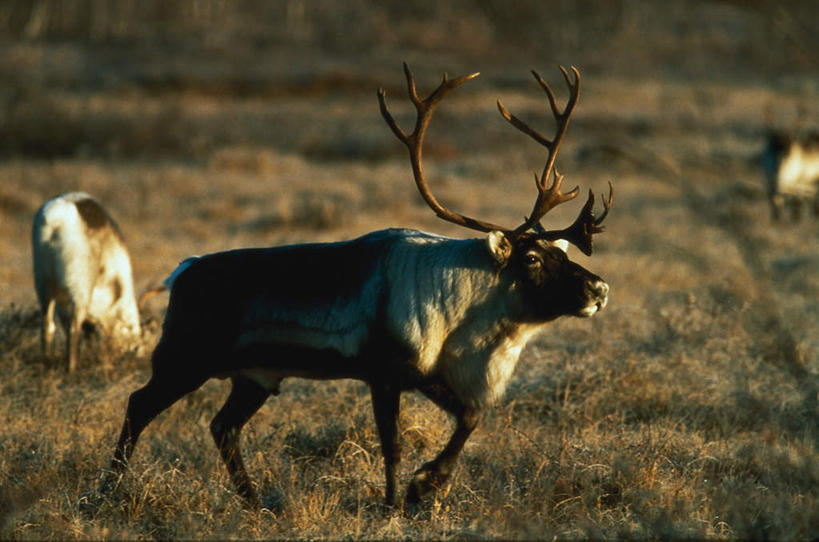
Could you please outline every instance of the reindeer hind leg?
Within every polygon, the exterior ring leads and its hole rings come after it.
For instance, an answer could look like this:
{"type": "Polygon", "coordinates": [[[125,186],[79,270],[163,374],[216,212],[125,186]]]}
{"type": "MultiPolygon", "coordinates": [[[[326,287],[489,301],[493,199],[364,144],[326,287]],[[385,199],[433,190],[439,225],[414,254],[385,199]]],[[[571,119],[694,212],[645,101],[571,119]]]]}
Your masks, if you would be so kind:
{"type": "MultiPolygon", "coordinates": [[[[159,414],[184,396],[200,387],[209,377],[208,373],[195,370],[196,366],[189,364],[181,370],[160,370],[173,361],[168,358],[169,353],[165,343],[161,339],[153,355],[153,374],[147,384],[130,395],[125,417],[110,467],[113,474],[117,476],[124,471],[138,438],[147,425],[159,414]]],[[[104,487],[109,481],[104,479],[104,487]]]]}
{"type": "Polygon", "coordinates": [[[54,337],[56,330],[55,315],[56,303],[56,299],[52,298],[42,306],[41,335],[41,342],[42,352],[44,356],[49,356],[54,354],[54,337]]]}
{"type": "Polygon", "coordinates": [[[239,444],[240,433],[243,426],[262,406],[270,394],[268,390],[255,382],[245,377],[238,376],[232,378],[232,390],[224,405],[211,422],[210,429],[223,461],[239,494],[250,507],[258,508],[260,503],[244,465],[239,444]]]}

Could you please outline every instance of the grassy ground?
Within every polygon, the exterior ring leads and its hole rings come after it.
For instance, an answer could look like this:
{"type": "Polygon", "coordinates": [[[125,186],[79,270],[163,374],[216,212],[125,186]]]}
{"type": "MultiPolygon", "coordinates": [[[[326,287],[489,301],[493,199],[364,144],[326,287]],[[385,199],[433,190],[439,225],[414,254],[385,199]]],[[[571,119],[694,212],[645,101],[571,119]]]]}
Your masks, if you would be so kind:
{"type": "MultiPolygon", "coordinates": [[[[378,54],[350,44],[322,57],[344,34],[326,34],[327,45],[287,49],[273,33],[258,66],[250,49],[230,49],[240,67],[230,67],[222,33],[195,41],[196,18],[182,44],[102,25],[103,37],[73,36],[54,20],[24,25],[30,35],[6,35],[0,66],[16,83],[4,95],[4,122],[0,124],[0,369],[0,539],[64,538],[742,538],[805,539],[819,537],[819,431],[817,399],[819,364],[819,236],[816,219],[771,224],[757,160],[765,131],[765,108],[774,107],[778,123],[790,127],[801,107],[805,125],[818,122],[816,77],[791,41],[795,17],[775,11],[783,34],[768,34],[769,48],[757,48],[763,18],[723,3],[679,2],[663,14],[666,27],[640,30],[653,15],[624,1],[614,30],[588,15],[613,57],[609,67],[573,34],[548,37],[565,48],[555,60],[532,44],[535,24],[521,26],[522,53],[509,63],[491,40],[514,33],[514,22],[486,1],[468,20],[438,12],[456,37],[486,29],[469,47],[446,49],[447,33],[425,22],[420,4],[398,27],[398,36],[378,54]],[[494,99],[540,126],[549,126],[546,102],[524,68],[536,67],[565,97],[555,62],[576,62],[584,76],[582,98],[558,162],[569,183],[600,192],[613,180],[616,202],[592,259],[573,251],[571,257],[605,278],[612,288],[609,306],[594,319],[553,322],[527,349],[504,401],[488,413],[468,442],[451,485],[415,509],[384,511],[382,463],[366,387],[356,382],[286,381],[242,433],[245,459],[266,509],[244,510],[219,460],[207,426],[227,395],[228,383],[213,380],[161,415],[144,433],[122,486],[110,496],[97,494],[97,478],[108,464],[130,392],[144,384],[167,297],[152,298],[144,312],[146,354],[133,356],[92,340],[72,376],[58,360],[41,356],[28,241],[32,216],[44,199],[68,190],[82,189],[96,195],[119,221],[131,252],[138,291],[156,284],[186,256],[239,247],[349,238],[377,228],[399,225],[458,236],[468,234],[435,218],[416,194],[405,154],[378,114],[375,86],[387,86],[391,108],[406,119],[400,60],[412,60],[422,89],[438,84],[439,70],[485,72],[444,101],[430,129],[426,163],[436,193],[452,207],[494,222],[516,224],[532,205],[532,172],[542,168],[542,151],[499,119],[494,99]],[[710,26],[698,27],[691,21],[688,8],[704,9],[710,26]],[[777,58],[791,57],[788,71],[774,78],[777,58]],[[412,44],[419,29],[435,52],[412,44]],[[475,14],[495,13],[494,27],[475,14]],[[655,47],[637,47],[643,33],[655,47]]],[[[401,404],[402,488],[415,469],[438,452],[453,429],[451,421],[418,395],[406,394],[401,404]]],[[[340,24],[307,11],[287,15],[302,23],[303,43],[318,43],[310,29],[340,24]]],[[[396,15],[385,9],[364,19],[360,40],[386,39],[376,23],[396,15]]],[[[572,218],[579,204],[549,219],[556,228],[572,218]]],[[[7,19],[26,19],[18,2],[7,19]]]]}

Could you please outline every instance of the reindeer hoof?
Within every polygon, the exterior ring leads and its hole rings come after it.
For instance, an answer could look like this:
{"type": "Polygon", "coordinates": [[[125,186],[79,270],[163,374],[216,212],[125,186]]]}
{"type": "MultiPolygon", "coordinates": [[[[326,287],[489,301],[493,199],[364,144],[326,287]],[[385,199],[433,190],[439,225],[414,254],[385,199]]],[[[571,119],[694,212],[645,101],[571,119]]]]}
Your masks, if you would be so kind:
{"type": "Polygon", "coordinates": [[[408,487],[406,498],[406,504],[417,504],[423,497],[439,488],[446,480],[449,476],[442,473],[431,470],[424,466],[416,472],[408,487]]]}

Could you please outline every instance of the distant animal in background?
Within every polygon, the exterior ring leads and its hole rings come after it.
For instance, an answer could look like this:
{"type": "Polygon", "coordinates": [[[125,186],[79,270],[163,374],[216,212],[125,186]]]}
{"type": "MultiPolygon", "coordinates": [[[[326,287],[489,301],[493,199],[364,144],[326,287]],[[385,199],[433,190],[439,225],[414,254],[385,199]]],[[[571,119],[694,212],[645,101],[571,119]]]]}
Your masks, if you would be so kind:
{"type": "Polygon", "coordinates": [[[794,220],[801,218],[801,207],[804,200],[813,201],[813,216],[819,216],[819,133],[813,132],[798,135],[796,130],[789,132],[768,128],[765,146],[762,153],[762,166],[765,174],[766,188],[773,220],[780,220],[782,216],[782,208],[787,205],[791,210],[791,214],[794,220]]]}
{"type": "Polygon", "coordinates": [[[70,192],[46,201],[35,215],[32,231],[32,249],[35,288],[42,314],[41,342],[44,353],[54,353],[55,317],[60,321],[66,336],[66,360],[70,372],[76,369],[81,335],[95,329],[123,345],[131,344],[141,333],[138,309],[135,299],[130,259],[119,227],[100,203],[88,194],[81,192],[70,192]]]}

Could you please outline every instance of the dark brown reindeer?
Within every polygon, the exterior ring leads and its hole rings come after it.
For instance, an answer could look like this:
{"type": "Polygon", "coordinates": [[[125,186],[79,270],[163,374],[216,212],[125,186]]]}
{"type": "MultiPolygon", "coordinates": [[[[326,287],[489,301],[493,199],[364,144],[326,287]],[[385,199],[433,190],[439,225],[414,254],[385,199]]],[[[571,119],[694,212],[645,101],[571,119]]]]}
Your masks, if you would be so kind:
{"type": "Polygon", "coordinates": [[[609,287],[602,279],[569,260],[556,241],[567,240],[591,255],[593,234],[599,233],[613,198],[610,192],[602,217],[594,218],[592,192],[574,225],[562,231],[546,231],[538,221],[553,208],[576,197],[579,191],[561,192],[563,177],[555,169],[555,159],[579,96],[580,74],[572,67],[573,78],[561,67],[571,94],[567,106],[561,111],[549,86],[535,74],[546,93],[557,124],[553,140],[543,136],[498,106],[506,120],[547,148],[546,166],[536,179],[537,195],[532,211],[521,225],[511,229],[461,215],[441,205],[426,185],[421,158],[424,135],[434,109],[449,92],[479,74],[444,80],[427,99],[419,99],[411,71],[404,65],[410,97],[418,113],[414,131],[406,135],[387,110],[383,89],[378,94],[382,114],[393,132],[408,148],[416,185],[429,206],[443,219],[487,234],[476,239],[453,239],[413,230],[387,229],[342,242],[233,250],[185,260],[169,278],[170,298],[161,338],[152,356],[153,373],[148,383],[130,396],[122,431],[103,488],[110,489],[124,469],[141,432],[156,415],[212,377],[232,379],[232,391],[211,424],[212,435],[239,494],[253,507],[260,503],[243,463],[238,443],[242,427],[288,376],[318,379],[353,378],[368,383],[385,464],[387,505],[396,503],[400,449],[398,423],[400,396],[403,391],[417,390],[456,418],[456,429],[441,453],[414,473],[405,498],[411,503],[447,482],[464,444],[477,425],[481,410],[496,401],[504,391],[527,341],[546,323],[563,315],[589,317],[606,306],[609,287]]]}

